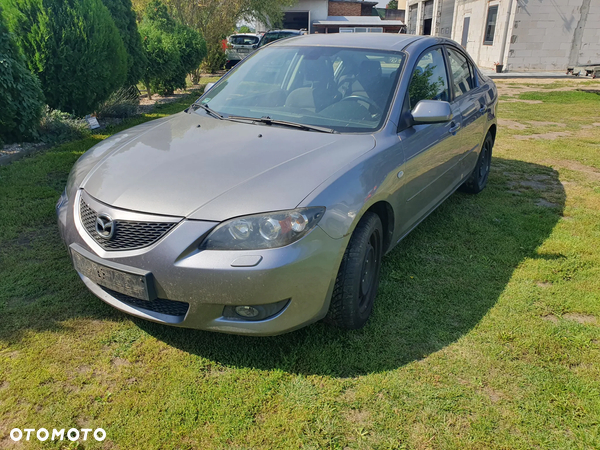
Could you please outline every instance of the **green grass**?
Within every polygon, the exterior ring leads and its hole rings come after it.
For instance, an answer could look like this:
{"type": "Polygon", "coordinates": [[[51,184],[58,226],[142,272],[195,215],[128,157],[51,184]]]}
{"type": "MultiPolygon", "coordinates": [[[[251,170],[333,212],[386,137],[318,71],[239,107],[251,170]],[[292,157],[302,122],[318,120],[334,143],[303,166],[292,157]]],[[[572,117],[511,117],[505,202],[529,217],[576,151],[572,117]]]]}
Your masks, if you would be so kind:
{"type": "MultiPolygon", "coordinates": [[[[567,138],[521,141],[517,137],[529,130],[499,130],[488,188],[478,196],[455,194],[384,259],[381,285],[372,319],[362,331],[344,331],[317,324],[287,335],[270,338],[251,338],[164,327],[123,315],[89,294],[75,274],[55,226],[54,206],[71,166],[81,153],[108,135],[98,135],[49,150],[0,169],[0,449],[13,447],[8,434],[12,428],[105,428],[108,438],[102,445],[87,441],[84,448],[156,449],[237,448],[465,449],[600,448],[600,148],[600,127],[581,128],[599,120],[597,94],[565,94],[559,104],[545,92],[537,95],[543,104],[503,103],[498,110],[503,119],[564,122],[567,115],[576,124],[567,138]]],[[[154,115],[127,122],[121,128],[180,110],[188,101],[159,108],[154,115]]],[[[70,448],[67,443],[33,442],[24,448],[70,448]]]]}

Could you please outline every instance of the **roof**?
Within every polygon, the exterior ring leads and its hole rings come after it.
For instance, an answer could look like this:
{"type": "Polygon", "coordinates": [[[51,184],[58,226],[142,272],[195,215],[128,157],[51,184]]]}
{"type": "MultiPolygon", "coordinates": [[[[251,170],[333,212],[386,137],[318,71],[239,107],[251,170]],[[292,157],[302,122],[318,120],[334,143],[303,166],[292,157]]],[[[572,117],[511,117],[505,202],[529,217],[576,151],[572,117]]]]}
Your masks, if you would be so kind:
{"type": "Polygon", "coordinates": [[[398,51],[403,49],[415,41],[428,39],[430,40],[439,39],[426,36],[421,36],[393,33],[333,33],[331,34],[315,34],[302,36],[276,41],[268,45],[279,46],[319,46],[348,47],[398,51]]]}
{"type": "Polygon", "coordinates": [[[377,27],[390,26],[405,26],[404,22],[397,20],[383,20],[378,16],[329,16],[324,20],[316,21],[312,22],[313,25],[332,26],[350,26],[354,27],[359,26],[377,27]]]}

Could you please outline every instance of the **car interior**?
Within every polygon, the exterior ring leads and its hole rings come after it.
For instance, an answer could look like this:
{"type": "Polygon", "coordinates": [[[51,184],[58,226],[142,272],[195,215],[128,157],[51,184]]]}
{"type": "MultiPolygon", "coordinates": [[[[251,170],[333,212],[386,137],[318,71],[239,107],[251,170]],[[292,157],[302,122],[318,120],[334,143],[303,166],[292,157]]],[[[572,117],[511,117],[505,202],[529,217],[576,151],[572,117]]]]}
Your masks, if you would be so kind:
{"type": "MultiPolygon", "coordinates": [[[[389,103],[392,90],[400,68],[402,55],[373,51],[371,55],[366,50],[358,51],[339,49],[287,52],[284,57],[268,58],[245,72],[243,78],[234,88],[217,89],[210,107],[219,111],[239,115],[262,117],[267,110],[272,119],[273,113],[288,117],[277,119],[298,121],[298,117],[303,117],[306,123],[332,126],[339,122],[365,124],[370,128],[379,123],[389,103]]],[[[241,68],[252,66],[248,60],[241,68]]]]}

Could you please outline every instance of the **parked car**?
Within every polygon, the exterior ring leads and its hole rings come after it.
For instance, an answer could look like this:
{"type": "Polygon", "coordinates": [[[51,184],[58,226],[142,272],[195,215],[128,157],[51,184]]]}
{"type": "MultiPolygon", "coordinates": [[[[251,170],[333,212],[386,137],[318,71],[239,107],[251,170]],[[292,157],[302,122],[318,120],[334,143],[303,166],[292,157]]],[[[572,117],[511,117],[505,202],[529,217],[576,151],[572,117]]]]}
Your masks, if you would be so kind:
{"type": "Polygon", "coordinates": [[[235,34],[228,37],[227,41],[226,58],[227,56],[226,67],[228,69],[234,66],[239,62],[257,49],[261,38],[261,34],[253,34],[246,33],[242,34],[235,34]]]}
{"type": "Polygon", "coordinates": [[[289,30],[275,30],[266,32],[262,37],[259,44],[259,47],[263,47],[267,44],[277,40],[282,39],[304,35],[306,34],[306,30],[289,30]]]}
{"type": "Polygon", "coordinates": [[[254,53],[217,83],[184,112],[120,132],[93,147],[80,158],[71,171],[66,188],[57,205],[59,228],[80,278],[94,294],[112,306],[131,315],[169,325],[241,334],[272,335],[294,330],[321,319],[349,329],[363,327],[371,314],[378,287],[382,257],[457,189],[473,194],[482,191],[487,183],[496,131],[497,90],[493,82],[483,74],[458,44],[443,38],[394,34],[331,34],[281,40],[254,53]]]}

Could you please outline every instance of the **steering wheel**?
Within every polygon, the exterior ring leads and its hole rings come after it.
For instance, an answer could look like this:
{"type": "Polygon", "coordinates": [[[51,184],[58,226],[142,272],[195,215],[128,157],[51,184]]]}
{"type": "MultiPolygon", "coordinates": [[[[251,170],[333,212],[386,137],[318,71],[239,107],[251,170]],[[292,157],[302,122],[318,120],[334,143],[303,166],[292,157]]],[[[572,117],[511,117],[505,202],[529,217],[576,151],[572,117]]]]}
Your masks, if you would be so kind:
{"type": "Polygon", "coordinates": [[[342,98],[340,102],[348,101],[350,100],[358,102],[363,102],[369,105],[368,109],[370,113],[378,115],[382,115],[383,113],[382,109],[372,100],[370,98],[359,95],[350,95],[350,96],[342,98]],[[370,109],[373,108],[373,111],[370,109]]]}

